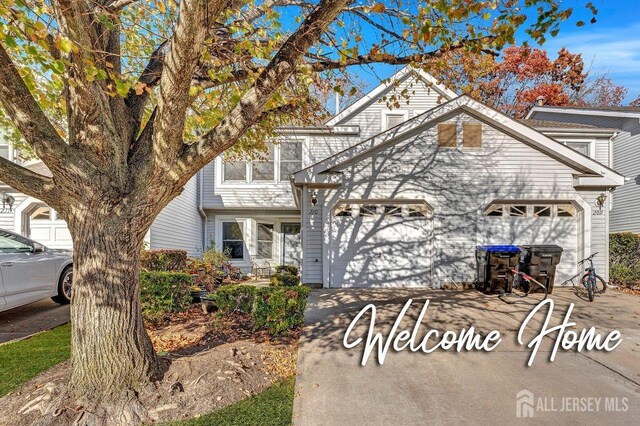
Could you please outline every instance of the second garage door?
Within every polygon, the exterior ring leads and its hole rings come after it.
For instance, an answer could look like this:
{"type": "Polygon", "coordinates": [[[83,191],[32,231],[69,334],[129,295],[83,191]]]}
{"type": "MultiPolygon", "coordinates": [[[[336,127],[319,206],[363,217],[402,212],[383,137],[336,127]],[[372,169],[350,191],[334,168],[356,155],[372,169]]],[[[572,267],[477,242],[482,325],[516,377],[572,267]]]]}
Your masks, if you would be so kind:
{"type": "Polygon", "coordinates": [[[424,203],[398,203],[386,202],[382,203],[341,204],[332,212],[332,222],[330,252],[331,261],[330,270],[331,287],[385,287],[426,286],[431,283],[431,209],[424,203]]]}

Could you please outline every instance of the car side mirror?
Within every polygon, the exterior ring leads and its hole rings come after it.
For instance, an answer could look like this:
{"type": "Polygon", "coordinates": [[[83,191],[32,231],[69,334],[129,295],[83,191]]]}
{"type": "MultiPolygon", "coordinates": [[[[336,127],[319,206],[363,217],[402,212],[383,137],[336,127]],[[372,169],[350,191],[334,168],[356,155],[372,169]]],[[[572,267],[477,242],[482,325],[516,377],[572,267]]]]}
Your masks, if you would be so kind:
{"type": "Polygon", "coordinates": [[[35,242],[34,241],[32,249],[32,253],[41,253],[45,251],[45,246],[39,243],[35,242]]]}

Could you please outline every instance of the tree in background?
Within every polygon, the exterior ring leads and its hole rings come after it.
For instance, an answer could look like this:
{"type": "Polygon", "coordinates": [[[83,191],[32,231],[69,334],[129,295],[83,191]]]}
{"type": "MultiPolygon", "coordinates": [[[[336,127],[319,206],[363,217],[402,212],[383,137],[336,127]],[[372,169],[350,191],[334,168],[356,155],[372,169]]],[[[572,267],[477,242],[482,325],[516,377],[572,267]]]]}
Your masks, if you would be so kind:
{"type": "Polygon", "coordinates": [[[137,391],[151,382],[159,370],[159,363],[141,320],[139,290],[139,258],[144,236],[158,213],[183,190],[184,185],[204,166],[225,151],[262,151],[279,125],[295,120],[313,120],[320,109],[309,94],[332,87],[353,66],[378,63],[422,65],[449,52],[499,50],[514,41],[514,33],[521,27],[537,42],[547,33],[555,34],[572,12],[556,0],[499,0],[472,2],[467,0],[389,1],[382,3],[346,0],[5,0],[0,3],[0,103],[15,142],[29,147],[49,168],[53,177],[43,176],[0,157],[0,179],[14,188],[49,203],[68,224],[74,244],[74,286],[71,306],[72,350],[67,406],[84,406],[83,422],[98,421],[97,415],[113,423],[137,423],[149,419],[136,398],[137,391]]]}
{"type": "Polygon", "coordinates": [[[465,51],[455,51],[433,61],[435,68],[435,74],[454,90],[467,94],[517,118],[523,118],[541,96],[546,105],[559,106],[610,106],[621,105],[627,93],[627,89],[616,85],[605,75],[591,78],[585,69],[585,65],[580,54],[574,54],[563,48],[559,51],[556,59],[551,60],[545,50],[524,46],[511,46],[503,50],[500,56],[490,51],[471,52],[465,51]]]}

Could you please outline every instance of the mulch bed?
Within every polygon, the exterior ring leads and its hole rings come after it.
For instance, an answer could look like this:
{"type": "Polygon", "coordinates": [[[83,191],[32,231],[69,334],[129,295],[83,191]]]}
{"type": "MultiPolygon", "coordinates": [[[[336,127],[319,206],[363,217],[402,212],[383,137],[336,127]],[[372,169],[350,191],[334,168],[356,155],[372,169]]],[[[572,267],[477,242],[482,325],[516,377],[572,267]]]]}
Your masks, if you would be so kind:
{"type": "MultiPolygon", "coordinates": [[[[285,336],[274,337],[261,330],[254,331],[250,316],[237,314],[226,316],[204,313],[197,304],[186,312],[173,315],[147,327],[154,346],[168,367],[162,379],[140,392],[138,396],[140,402],[149,415],[146,421],[163,422],[198,417],[231,404],[247,397],[261,392],[278,380],[295,374],[299,330],[291,332],[285,336]]],[[[36,424],[70,425],[82,415],[82,410],[65,406],[58,400],[68,380],[70,367],[68,362],[64,362],[39,375],[15,391],[1,398],[0,405],[4,408],[0,425],[18,426],[36,424]],[[51,415],[63,405],[63,410],[56,418],[51,415]]]]}

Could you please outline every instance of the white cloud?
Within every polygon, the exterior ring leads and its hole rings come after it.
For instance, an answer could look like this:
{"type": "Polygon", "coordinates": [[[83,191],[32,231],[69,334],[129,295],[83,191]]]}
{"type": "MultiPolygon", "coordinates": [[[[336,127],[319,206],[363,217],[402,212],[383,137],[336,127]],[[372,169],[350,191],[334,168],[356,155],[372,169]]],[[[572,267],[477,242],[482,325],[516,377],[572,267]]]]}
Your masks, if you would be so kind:
{"type": "Polygon", "coordinates": [[[561,31],[558,37],[550,39],[543,47],[550,52],[557,52],[560,48],[565,47],[572,53],[582,53],[584,61],[590,68],[591,74],[600,74],[605,73],[614,80],[617,84],[621,84],[629,88],[628,100],[632,100],[640,94],[640,21],[624,27],[607,28],[603,27],[588,27],[570,34],[563,35],[561,31]]]}

